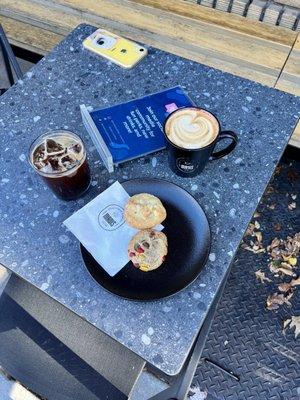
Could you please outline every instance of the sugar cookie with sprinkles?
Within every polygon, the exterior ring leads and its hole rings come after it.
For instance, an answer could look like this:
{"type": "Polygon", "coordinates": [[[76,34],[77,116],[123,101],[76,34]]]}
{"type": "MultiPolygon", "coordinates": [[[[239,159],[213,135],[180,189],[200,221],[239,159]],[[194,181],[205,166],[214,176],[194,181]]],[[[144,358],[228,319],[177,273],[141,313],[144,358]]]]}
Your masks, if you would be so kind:
{"type": "Polygon", "coordinates": [[[152,271],[160,267],[164,261],[167,255],[168,251],[168,244],[166,235],[162,232],[157,231],[155,230],[147,229],[140,231],[133,237],[129,243],[128,248],[128,255],[134,266],[144,272],[152,271]]]}

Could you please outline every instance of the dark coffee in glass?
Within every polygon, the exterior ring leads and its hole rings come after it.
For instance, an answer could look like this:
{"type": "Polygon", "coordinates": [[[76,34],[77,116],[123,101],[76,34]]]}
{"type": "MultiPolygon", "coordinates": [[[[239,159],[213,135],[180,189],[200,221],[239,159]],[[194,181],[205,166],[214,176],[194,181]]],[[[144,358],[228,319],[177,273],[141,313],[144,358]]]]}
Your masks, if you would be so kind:
{"type": "Polygon", "coordinates": [[[52,130],[38,137],[31,145],[29,156],[30,163],[37,173],[43,178],[46,183],[58,197],[64,200],[71,200],[80,197],[89,187],[91,178],[84,145],[81,139],[73,133],[65,130],[52,130]]]}

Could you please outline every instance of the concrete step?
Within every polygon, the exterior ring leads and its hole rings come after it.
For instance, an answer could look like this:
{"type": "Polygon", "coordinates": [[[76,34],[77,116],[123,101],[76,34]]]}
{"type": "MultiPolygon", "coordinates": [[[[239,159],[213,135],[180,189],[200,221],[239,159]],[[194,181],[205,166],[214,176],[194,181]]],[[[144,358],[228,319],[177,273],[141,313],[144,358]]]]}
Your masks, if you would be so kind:
{"type": "Polygon", "coordinates": [[[143,371],[135,385],[130,397],[129,400],[146,400],[150,398],[160,392],[168,388],[168,385],[147,371],[143,371]]]}
{"type": "Polygon", "coordinates": [[[8,280],[10,276],[10,272],[3,266],[0,263],[0,297],[2,293],[8,280]]]}
{"type": "Polygon", "coordinates": [[[8,380],[5,376],[0,373],[0,399],[3,400],[10,400],[9,394],[12,386],[12,382],[8,380]]]}
{"type": "Polygon", "coordinates": [[[3,400],[40,400],[40,399],[29,391],[18,382],[8,379],[1,369],[0,370],[0,399],[3,400]]]}

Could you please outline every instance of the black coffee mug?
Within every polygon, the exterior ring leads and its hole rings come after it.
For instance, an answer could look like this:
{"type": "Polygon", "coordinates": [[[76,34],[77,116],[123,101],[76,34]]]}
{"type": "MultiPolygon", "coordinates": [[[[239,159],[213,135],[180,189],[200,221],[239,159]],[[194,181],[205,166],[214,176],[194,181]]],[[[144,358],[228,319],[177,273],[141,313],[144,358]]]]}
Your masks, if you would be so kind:
{"type": "Polygon", "coordinates": [[[184,108],[179,108],[170,113],[164,124],[164,132],[167,143],[167,148],[170,167],[177,175],[184,177],[193,177],[199,174],[204,168],[209,160],[214,160],[225,156],[234,150],[238,141],[237,135],[231,131],[221,131],[220,123],[217,117],[209,111],[199,107],[182,107],[184,108]],[[213,141],[204,147],[192,149],[181,147],[173,143],[168,137],[165,131],[166,124],[169,118],[178,112],[184,109],[202,110],[211,115],[215,119],[218,124],[219,129],[217,134],[213,141]],[[231,143],[224,148],[216,152],[213,151],[217,143],[225,139],[230,139],[231,143]]]}

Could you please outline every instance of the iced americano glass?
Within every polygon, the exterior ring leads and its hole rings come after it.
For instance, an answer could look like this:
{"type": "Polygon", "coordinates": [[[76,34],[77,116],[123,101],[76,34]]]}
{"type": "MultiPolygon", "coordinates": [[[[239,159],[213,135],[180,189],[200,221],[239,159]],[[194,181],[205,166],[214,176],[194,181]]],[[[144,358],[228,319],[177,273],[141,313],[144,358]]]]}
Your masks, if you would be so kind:
{"type": "Polygon", "coordinates": [[[85,147],[81,139],[77,135],[72,132],[64,130],[52,130],[38,137],[31,145],[29,155],[29,161],[34,170],[43,178],[45,182],[53,191],[58,197],[64,200],[70,200],[78,198],[88,190],[91,178],[86,153],[85,147]]]}

